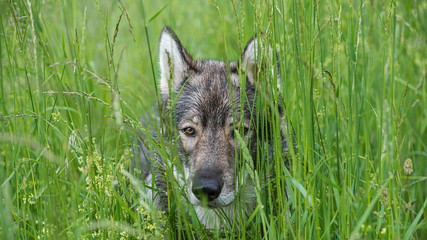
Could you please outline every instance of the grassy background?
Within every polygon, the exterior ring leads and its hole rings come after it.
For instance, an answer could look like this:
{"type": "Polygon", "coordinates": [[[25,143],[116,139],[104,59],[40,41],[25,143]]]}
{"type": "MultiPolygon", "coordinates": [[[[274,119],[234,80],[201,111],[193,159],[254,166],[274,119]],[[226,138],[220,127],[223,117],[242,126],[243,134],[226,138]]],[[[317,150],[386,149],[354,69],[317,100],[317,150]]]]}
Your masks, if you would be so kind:
{"type": "MultiPolygon", "coordinates": [[[[171,25],[191,54],[196,58],[237,59],[253,34],[262,31],[276,49],[281,63],[281,92],[289,129],[287,136],[293,143],[290,154],[291,167],[286,182],[290,190],[290,198],[285,205],[292,209],[290,220],[285,220],[286,210],[267,206],[276,206],[274,198],[262,198],[266,207],[254,214],[248,231],[206,231],[196,223],[188,223],[185,216],[179,218],[187,230],[197,232],[200,237],[245,238],[265,238],[332,239],[344,238],[423,239],[427,236],[427,191],[425,185],[427,178],[427,87],[425,82],[427,61],[427,1],[295,1],[143,1],[21,1],[1,0],[0,5],[0,130],[0,239],[97,238],[162,237],[164,224],[173,218],[153,210],[149,201],[141,200],[145,193],[139,181],[125,172],[130,169],[131,147],[138,118],[149,110],[156,101],[156,82],[159,77],[157,62],[159,33],[164,25],[171,25]],[[404,173],[404,163],[410,157],[413,173],[404,173]]],[[[236,226],[247,226],[244,221],[237,221],[236,226]]],[[[171,236],[174,230],[169,228],[165,234],[171,236]]],[[[282,185],[276,192],[285,193],[282,185]]]]}

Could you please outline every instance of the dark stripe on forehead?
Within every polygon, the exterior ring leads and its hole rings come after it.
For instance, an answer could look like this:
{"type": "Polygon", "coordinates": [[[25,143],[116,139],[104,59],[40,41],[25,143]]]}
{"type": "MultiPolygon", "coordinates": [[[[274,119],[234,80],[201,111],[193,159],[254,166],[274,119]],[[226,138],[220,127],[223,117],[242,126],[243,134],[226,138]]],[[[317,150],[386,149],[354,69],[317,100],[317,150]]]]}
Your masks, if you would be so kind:
{"type": "Polygon", "coordinates": [[[199,116],[202,125],[206,126],[211,121],[215,122],[215,124],[222,124],[231,112],[231,95],[228,89],[222,89],[216,84],[211,87],[204,87],[210,85],[208,84],[202,87],[189,84],[183,87],[184,88],[176,104],[176,110],[177,121],[179,122],[183,119],[187,119],[191,118],[195,115],[199,116]]]}
{"type": "Polygon", "coordinates": [[[175,111],[177,123],[182,121],[191,120],[196,114],[204,127],[211,123],[214,126],[224,125],[233,116],[232,107],[234,105],[235,116],[240,116],[240,100],[245,101],[245,105],[244,114],[246,118],[251,118],[249,108],[253,107],[254,96],[255,88],[250,84],[246,84],[246,94],[245,99],[240,99],[240,87],[235,83],[230,84],[230,73],[235,77],[239,77],[235,63],[230,63],[228,70],[223,62],[207,61],[202,61],[197,64],[197,72],[193,71],[189,78],[176,92],[176,97],[180,93],[181,87],[183,88],[175,106],[175,111]]]}

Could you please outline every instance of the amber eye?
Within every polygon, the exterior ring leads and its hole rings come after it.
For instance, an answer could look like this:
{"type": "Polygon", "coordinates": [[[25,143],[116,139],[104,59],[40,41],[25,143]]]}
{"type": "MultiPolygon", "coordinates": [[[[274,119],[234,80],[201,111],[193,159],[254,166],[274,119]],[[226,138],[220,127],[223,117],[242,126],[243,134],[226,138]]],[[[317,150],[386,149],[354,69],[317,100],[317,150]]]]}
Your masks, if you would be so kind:
{"type": "MultiPolygon", "coordinates": [[[[244,126],[243,133],[244,135],[242,136],[246,136],[249,132],[249,128],[245,127],[244,126]]],[[[231,132],[231,137],[234,138],[234,137],[234,128],[231,132]]],[[[236,131],[240,131],[237,129],[235,129],[236,131]]]]}
{"type": "Polygon", "coordinates": [[[193,135],[194,137],[196,132],[194,128],[188,127],[181,130],[183,131],[185,135],[193,137],[193,135]]]}
{"type": "Polygon", "coordinates": [[[245,127],[244,128],[244,135],[246,136],[248,134],[249,130],[249,128],[245,127]]]}

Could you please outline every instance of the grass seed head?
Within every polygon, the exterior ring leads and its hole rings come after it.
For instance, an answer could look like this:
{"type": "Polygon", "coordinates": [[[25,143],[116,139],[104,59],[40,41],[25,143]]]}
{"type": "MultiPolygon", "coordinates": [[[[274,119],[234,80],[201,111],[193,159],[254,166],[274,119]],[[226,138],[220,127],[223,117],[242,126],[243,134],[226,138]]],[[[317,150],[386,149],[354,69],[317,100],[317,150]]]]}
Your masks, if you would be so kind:
{"type": "Polygon", "coordinates": [[[406,175],[410,175],[413,171],[413,166],[412,161],[409,157],[406,161],[405,159],[404,166],[404,171],[406,175]]]}

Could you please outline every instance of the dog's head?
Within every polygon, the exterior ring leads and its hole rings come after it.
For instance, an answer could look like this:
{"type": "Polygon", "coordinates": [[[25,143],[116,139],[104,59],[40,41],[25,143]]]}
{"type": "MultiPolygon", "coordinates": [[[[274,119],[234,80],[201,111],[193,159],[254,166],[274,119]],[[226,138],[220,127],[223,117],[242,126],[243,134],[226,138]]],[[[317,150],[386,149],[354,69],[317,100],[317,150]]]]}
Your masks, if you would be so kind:
{"type": "MultiPolygon", "coordinates": [[[[161,35],[159,50],[161,77],[160,88],[162,97],[169,109],[174,115],[176,120],[175,125],[179,133],[178,144],[186,173],[188,192],[192,204],[201,206],[204,201],[211,208],[228,206],[235,200],[237,187],[236,170],[239,165],[235,154],[239,154],[239,145],[235,138],[235,132],[236,128],[251,150],[254,160],[256,145],[256,110],[255,106],[257,73],[257,55],[263,48],[256,38],[248,42],[239,63],[232,62],[228,63],[213,60],[195,61],[186,51],[175,34],[169,27],[165,27],[161,35]],[[241,82],[245,84],[245,94],[241,95],[241,82]],[[246,77],[245,81],[240,81],[239,72],[246,77]]],[[[271,69],[274,74],[278,74],[277,69],[271,69]]],[[[273,53],[269,45],[269,54],[273,53]]]]}

